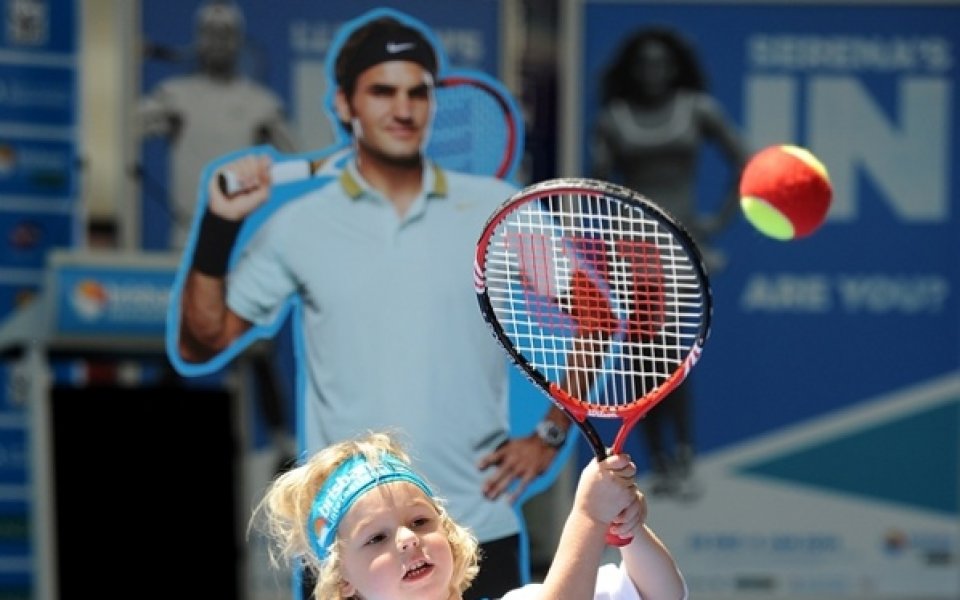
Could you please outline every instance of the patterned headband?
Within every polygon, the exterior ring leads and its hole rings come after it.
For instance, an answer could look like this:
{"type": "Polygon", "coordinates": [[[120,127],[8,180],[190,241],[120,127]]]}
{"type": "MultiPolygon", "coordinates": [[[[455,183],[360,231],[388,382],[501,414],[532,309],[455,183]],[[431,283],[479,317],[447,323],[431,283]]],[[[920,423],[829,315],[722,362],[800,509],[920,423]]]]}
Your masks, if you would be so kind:
{"type": "Polygon", "coordinates": [[[369,463],[363,455],[356,455],[343,462],[326,480],[313,501],[307,528],[307,533],[311,548],[321,561],[326,560],[336,537],[336,533],[342,519],[359,497],[371,489],[380,485],[401,481],[412,483],[418,487],[429,497],[434,498],[433,492],[423,479],[412,470],[410,466],[392,454],[383,453],[378,463],[369,463]],[[319,535],[316,527],[318,520],[321,524],[319,535]]]}

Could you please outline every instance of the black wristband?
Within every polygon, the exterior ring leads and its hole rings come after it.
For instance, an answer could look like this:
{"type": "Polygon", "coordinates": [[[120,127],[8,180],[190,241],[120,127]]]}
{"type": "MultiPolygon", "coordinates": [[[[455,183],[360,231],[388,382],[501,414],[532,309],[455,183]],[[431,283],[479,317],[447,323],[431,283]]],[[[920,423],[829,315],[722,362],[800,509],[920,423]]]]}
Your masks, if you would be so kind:
{"type": "Polygon", "coordinates": [[[243,224],[243,220],[234,221],[225,219],[207,211],[202,218],[198,237],[193,257],[192,268],[206,275],[214,277],[222,277],[226,275],[230,256],[235,241],[243,224]]]}

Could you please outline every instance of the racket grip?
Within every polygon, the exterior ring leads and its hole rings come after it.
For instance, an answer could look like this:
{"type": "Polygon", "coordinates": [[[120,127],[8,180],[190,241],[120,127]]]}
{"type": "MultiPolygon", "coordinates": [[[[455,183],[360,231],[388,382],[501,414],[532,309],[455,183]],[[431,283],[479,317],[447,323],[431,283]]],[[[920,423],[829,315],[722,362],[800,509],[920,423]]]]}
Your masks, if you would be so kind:
{"type": "MultiPolygon", "coordinates": [[[[299,159],[274,163],[270,168],[271,181],[274,186],[303,180],[311,177],[311,164],[309,160],[299,159]]],[[[218,184],[222,193],[228,197],[234,196],[247,190],[241,184],[239,177],[231,171],[226,170],[219,173],[218,184]]]]}
{"type": "Polygon", "coordinates": [[[606,537],[606,541],[608,545],[615,547],[620,547],[628,545],[632,541],[633,537],[626,538],[622,538],[612,532],[608,530],[606,537]]]}

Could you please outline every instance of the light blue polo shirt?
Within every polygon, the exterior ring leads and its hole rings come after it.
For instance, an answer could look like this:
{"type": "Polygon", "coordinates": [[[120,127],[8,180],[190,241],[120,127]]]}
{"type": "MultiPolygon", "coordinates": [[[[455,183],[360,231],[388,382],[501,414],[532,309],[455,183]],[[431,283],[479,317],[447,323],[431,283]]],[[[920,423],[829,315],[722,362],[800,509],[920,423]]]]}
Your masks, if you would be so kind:
{"type": "Polygon", "coordinates": [[[492,503],[482,496],[482,483],[491,473],[477,470],[477,461],[508,437],[508,362],[480,315],[473,285],[473,262],[476,243],[490,214],[517,189],[503,180],[440,170],[433,162],[425,167],[423,191],[402,219],[391,203],[369,187],[351,162],[338,179],[279,208],[255,234],[228,279],[228,307],[254,324],[269,324],[287,299],[298,293],[302,300],[303,368],[307,368],[303,417],[308,451],[372,430],[392,430],[401,436],[419,470],[447,502],[452,517],[473,529],[482,542],[518,533],[517,517],[506,498],[492,503]]]}

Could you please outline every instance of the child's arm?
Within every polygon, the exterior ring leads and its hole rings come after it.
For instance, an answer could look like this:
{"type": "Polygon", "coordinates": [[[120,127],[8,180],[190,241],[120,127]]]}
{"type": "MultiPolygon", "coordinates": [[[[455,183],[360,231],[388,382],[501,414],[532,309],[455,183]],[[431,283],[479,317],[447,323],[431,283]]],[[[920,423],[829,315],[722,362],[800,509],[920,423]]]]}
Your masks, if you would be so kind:
{"type": "MultiPolygon", "coordinates": [[[[544,599],[593,600],[599,565],[606,548],[606,532],[611,523],[625,521],[626,529],[639,530],[642,522],[642,508],[639,503],[640,496],[634,482],[635,466],[624,454],[610,457],[599,464],[594,459],[586,466],[581,474],[573,504],[562,531],[557,551],[541,588],[539,597],[544,599]]],[[[632,542],[638,545],[638,553],[647,545],[645,540],[632,542]]]]}
{"type": "Polygon", "coordinates": [[[643,600],[686,600],[687,595],[686,585],[677,565],[669,551],[647,524],[643,523],[633,531],[633,541],[620,549],[624,567],[643,600]]]}

